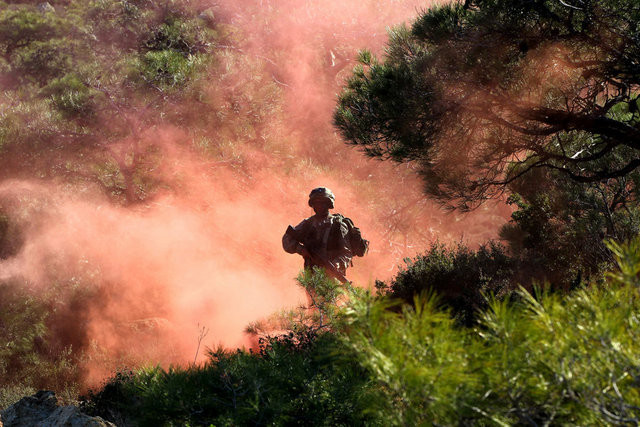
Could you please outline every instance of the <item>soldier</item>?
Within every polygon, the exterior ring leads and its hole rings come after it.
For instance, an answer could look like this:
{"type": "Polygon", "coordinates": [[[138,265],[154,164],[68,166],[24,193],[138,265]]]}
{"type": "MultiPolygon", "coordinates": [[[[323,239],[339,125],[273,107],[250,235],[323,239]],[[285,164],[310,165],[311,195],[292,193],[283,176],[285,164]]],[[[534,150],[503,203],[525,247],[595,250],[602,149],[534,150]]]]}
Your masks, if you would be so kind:
{"type": "Polygon", "coordinates": [[[283,249],[289,253],[303,255],[305,268],[311,268],[315,266],[323,267],[328,274],[343,282],[347,281],[345,276],[347,267],[352,265],[352,256],[364,256],[368,249],[369,242],[363,239],[359,230],[350,219],[338,214],[330,214],[329,210],[334,208],[335,197],[329,188],[320,187],[312,190],[309,196],[308,205],[313,208],[315,215],[305,219],[294,228],[289,226],[282,239],[283,249]]]}

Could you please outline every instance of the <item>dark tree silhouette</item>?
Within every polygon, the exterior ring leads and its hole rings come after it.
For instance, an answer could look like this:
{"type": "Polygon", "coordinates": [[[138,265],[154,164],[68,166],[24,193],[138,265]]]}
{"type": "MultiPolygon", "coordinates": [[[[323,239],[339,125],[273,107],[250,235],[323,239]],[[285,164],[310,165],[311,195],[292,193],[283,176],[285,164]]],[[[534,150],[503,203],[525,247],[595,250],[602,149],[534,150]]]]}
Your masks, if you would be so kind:
{"type": "Polygon", "coordinates": [[[640,3],[634,0],[469,0],[427,10],[408,29],[403,27],[392,30],[384,61],[380,62],[366,51],[360,54],[360,63],[340,97],[335,123],[348,142],[361,148],[370,156],[402,162],[416,162],[425,182],[426,192],[451,206],[470,208],[487,199],[498,196],[508,184],[537,168],[557,169],[579,183],[587,183],[625,176],[640,166],[640,115],[638,102],[640,77],[640,3]]]}

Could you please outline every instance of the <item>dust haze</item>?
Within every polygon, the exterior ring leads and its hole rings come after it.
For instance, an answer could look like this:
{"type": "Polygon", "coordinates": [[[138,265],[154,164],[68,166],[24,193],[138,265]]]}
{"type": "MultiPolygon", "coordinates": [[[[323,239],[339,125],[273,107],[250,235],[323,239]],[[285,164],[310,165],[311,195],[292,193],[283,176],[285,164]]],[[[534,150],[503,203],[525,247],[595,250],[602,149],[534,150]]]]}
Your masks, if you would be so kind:
{"type": "Polygon", "coordinates": [[[214,48],[217,58],[203,92],[204,106],[184,108],[210,108],[220,112],[221,120],[205,129],[206,140],[195,140],[187,131],[166,126],[139,135],[162,151],[162,163],[153,173],[169,184],[139,204],[128,206],[115,202],[96,187],[85,185],[80,188],[55,181],[6,180],[0,183],[1,207],[20,231],[21,243],[18,251],[0,262],[0,280],[17,280],[35,293],[59,295],[54,332],[62,345],[69,345],[90,355],[84,360],[85,382],[93,385],[119,367],[149,364],[185,364],[203,360],[204,350],[195,357],[201,327],[209,332],[202,338],[202,346],[249,347],[255,344],[243,331],[249,323],[281,309],[305,304],[305,294],[294,284],[303,259],[283,252],[280,241],[285,228],[313,214],[306,199],[313,187],[328,186],[336,195],[336,211],[350,217],[372,243],[368,256],[356,259],[347,275],[360,286],[371,286],[375,279],[390,279],[403,258],[424,251],[431,241],[463,241],[475,246],[494,236],[508,213],[505,208],[489,205],[467,216],[445,213],[421,194],[422,185],[410,165],[396,165],[370,160],[343,143],[332,126],[332,114],[339,88],[352,69],[359,48],[383,51],[387,36],[386,27],[409,21],[429,3],[408,0],[364,1],[278,1],[258,0],[245,2],[194,2],[197,13],[208,11],[219,22],[242,30],[236,44],[214,48]],[[235,137],[233,105],[238,96],[247,101],[269,99],[269,104],[255,106],[269,116],[266,124],[251,138],[235,137]],[[240,60],[250,64],[241,75],[231,71],[240,60]]]}

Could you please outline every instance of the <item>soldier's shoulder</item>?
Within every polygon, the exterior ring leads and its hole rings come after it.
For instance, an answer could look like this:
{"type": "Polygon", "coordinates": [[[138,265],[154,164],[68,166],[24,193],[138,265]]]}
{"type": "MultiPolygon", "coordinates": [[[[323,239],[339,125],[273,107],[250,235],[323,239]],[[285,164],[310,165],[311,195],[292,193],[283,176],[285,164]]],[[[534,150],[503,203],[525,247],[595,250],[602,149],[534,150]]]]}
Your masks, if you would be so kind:
{"type": "Polygon", "coordinates": [[[297,231],[298,230],[301,228],[306,226],[309,222],[310,218],[306,218],[304,219],[294,227],[297,231]]]}
{"type": "Polygon", "coordinates": [[[355,226],[354,225],[353,221],[349,218],[344,216],[344,215],[337,213],[333,214],[332,215],[334,221],[337,221],[345,223],[351,227],[355,226]]]}
{"type": "Polygon", "coordinates": [[[310,216],[302,220],[298,226],[298,227],[302,227],[311,226],[314,224],[314,216],[310,216]]]}

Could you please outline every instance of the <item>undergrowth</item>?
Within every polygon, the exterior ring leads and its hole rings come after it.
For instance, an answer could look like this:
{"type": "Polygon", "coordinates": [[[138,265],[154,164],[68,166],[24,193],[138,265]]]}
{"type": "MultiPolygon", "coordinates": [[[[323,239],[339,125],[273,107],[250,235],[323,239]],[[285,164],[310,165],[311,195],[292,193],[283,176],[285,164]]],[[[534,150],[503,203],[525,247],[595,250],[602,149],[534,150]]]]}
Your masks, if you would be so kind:
{"type": "Polygon", "coordinates": [[[640,422],[640,309],[640,240],[624,245],[608,244],[620,267],[608,274],[605,283],[589,285],[567,296],[541,291],[530,293],[522,288],[515,298],[503,299],[488,297],[488,309],[481,313],[475,327],[462,327],[446,310],[442,310],[435,295],[423,294],[416,297],[413,304],[398,306],[399,302],[358,289],[344,290],[349,299],[326,331],[318,332],[306,327],[278,337],[264,338],[258,352],[214,350],[205,365],[165,369],[156,367],[114,376],[103,389],[89,395],[85,409],[111,420],[142,425],[282,425],[286,424],[327,425],[363,424],[386,425],[633,425],[640,422]]]}

